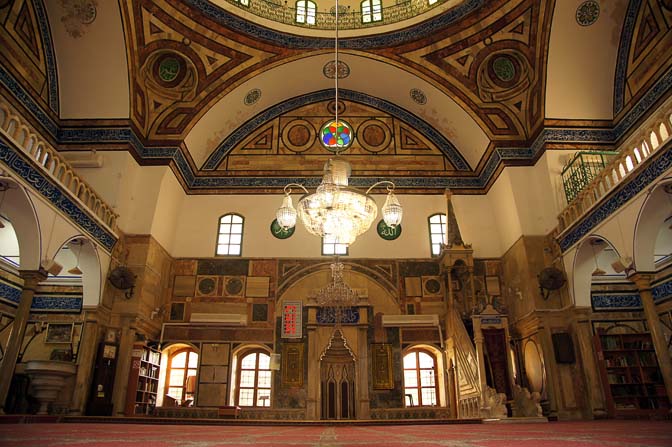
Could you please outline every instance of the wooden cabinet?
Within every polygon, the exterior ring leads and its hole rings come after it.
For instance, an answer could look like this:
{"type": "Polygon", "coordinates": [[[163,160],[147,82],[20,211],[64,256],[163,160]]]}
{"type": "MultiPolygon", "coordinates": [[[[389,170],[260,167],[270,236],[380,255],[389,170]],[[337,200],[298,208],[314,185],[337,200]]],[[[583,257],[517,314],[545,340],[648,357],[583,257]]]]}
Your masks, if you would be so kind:
{"type": "Polygon", "coordinates": [[[131,369],[129,375],[125,412],[127,416],[140,415],[152,415],[156,404],[160,370],[160,351],[137,343],[133,348],[131,369]]]}
{"type": "Polygon", "coordinates": [[[607,409],[610,417],[633,417],[658,412],[665,413],[669,411],[670,407],[656,356],[650,335],[646,333],[638,334],[606,334],[602,333],[595,336],[595,340],[603,385],[607,401],[607,409]]]}

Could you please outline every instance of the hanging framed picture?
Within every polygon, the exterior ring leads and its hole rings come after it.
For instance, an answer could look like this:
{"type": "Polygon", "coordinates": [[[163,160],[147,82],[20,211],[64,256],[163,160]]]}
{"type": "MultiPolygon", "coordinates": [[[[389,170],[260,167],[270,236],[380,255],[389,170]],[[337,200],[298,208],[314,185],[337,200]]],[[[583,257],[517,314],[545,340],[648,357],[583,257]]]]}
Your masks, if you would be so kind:
{"type": "Polygon", "coordinates": [[[73,334],[73,330],[74,326],[73,323],[49,323],[47,329],[46,334],[45,343],[71,343],[73,334]]]}

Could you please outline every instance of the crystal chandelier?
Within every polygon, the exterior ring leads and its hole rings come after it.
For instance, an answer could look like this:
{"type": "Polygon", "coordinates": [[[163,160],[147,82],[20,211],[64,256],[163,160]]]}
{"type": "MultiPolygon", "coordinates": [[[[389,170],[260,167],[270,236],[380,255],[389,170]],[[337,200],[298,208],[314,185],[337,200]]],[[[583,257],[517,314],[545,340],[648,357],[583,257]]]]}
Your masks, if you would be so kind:
{"type": "Polygon", "coordinates": [[[333,313],[334,317],[334,321],[337,326],[342,322],[346,309],[353,306],[357,305],[359,301],[359,295],[347,284],[343,281],[343,275],[344,265],[337,261],[330,264],[331,270],[331,282],[325,287],[319,290],[313,297],[319,306],[330,309],[333,313]]]}
{"type": "Polygon", "coordinates": [[[335,53],[334,61],[335,65],[335,119],[323,126],[321,133],[322,144],[328,149],[336,152],[336,157],[325,162],[322,181],[315,192],[311,194],[302,184],[290,183],[284,187],[285,196],[282,205],[276,212],[277,223],[285,230],[295,226],[298,215],[306,228],[310,233],[323,238],[327,236],[331,237],[335,243],[349,245],[353,243],[358,236],[368,230],[377,216],[377,205],[369,195],[372,189],[380,185],[387,185],[388,194],[385,203],[381,209],[385,223],[393,228],[401,223],[403,210],[393,192],[395,187],[393,182],[384,180],[374,183],[365,193],[347,185],[351,170],[349,163],[339,157],[340,152],[350,146],[353,140],[351,128],[345,121],[339,120],[338,111],[338,81],[339,77],[338,40],[338,0],[336,0],[335,17],[336,22],[335,53]],[[306,192],[298,201],[298,211],[294,208],[291,196],[293,186],[299,188],[306,192]]]}

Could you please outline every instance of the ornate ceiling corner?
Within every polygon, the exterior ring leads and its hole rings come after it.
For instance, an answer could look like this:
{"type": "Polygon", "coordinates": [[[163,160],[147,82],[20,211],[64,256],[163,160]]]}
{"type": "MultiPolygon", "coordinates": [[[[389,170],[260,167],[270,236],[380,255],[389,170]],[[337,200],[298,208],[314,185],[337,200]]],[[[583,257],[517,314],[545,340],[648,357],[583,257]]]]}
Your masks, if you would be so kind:
{"type": "Polygon", "coordinates": [[[131,84],[131,119],[145,139],[181,140],[205,112],[222,97],[240,83],[261,70],[264,66],[292,55],[295,51],[271,46],[247,37],[215,23],[209,23],[198,11],[189,9],[183,4],[174,4],[166,0],[140,0],[122,3],[122,13],[127,41],[134,43],[128,45],[130,78],[134,80],[131,84]]]}
{"type": "Polygon", "coordinates": [[[461,104],[477,121],[493,141],[526,141],[535,134],[543,123],[546,56],[554,2],[538,2],[530,0],[519,0],[502,6],[494,13],[462,32],[453,34],[439,33],[414,44],[395,48],[391,56],[399,65],[409,65],[423,77],[440,86],[443,91],[461,104]]]}

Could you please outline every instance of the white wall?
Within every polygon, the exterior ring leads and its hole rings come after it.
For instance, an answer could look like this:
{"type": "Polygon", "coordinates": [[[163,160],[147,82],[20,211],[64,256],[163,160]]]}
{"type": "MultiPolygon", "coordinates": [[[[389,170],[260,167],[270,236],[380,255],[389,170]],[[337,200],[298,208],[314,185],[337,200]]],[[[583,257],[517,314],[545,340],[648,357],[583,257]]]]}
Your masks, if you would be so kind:
{"type": "Polygon", "coordinates": [[[611,119],[613,115],[613,95],[615,67],[620,35],[628,0],[612,0],[600,2],[600,14],[598,20],[591,26],[580,26],[576,21],[576,9],[584,0],[562,0],[555,2],[549,47],[546,89],[546,117],[551,118],[586,119],[611,119]]]}
{"type": "Polygon", "coordinates": [[[133,157],[127,152],[103,152],[103,166],[99,168],[77,168],[77,172],[100,196],[119,216],[117,223],[120,229],[126,234],[151,234],[162,183],[165,175],[174,176],[167,166],[139,166],[133,157]]]}
{"type": "Polygon", "coordinates": [[[151,233],[161,246],[170,252],[172,251],[180,214],[180,210],[182,203],[186,196],[183,189],[169,168],[165,168],[165,170],[158,195],[156,201],[156,208],[151,226],[151,233]]]}
{"type": "Polygon", "coordinates": [[[60,100],[60,118],[127,118],[129,114],[129,89],[125,42],[120,10],[119,2],[106,0],[96,2],[97,13],[95,21],[89,25],[78,25],[83,34],[75,38],[69,34],[62,19],[66,13],[63,2],[50,0],[45,3],[53,40],[57,66],[60,100]]]}

